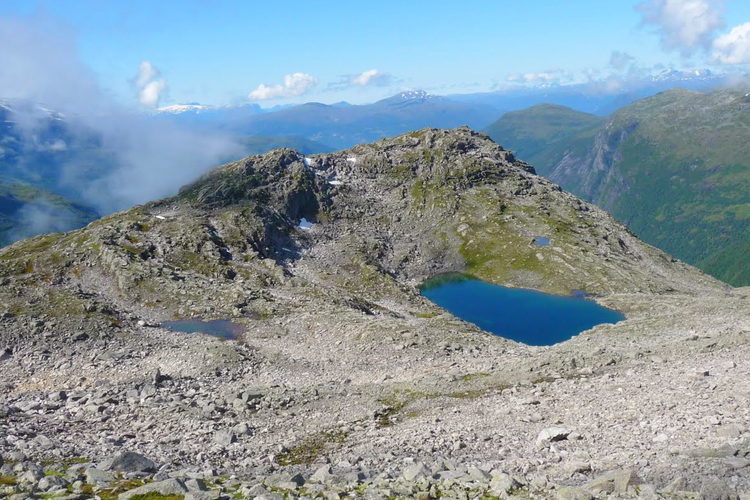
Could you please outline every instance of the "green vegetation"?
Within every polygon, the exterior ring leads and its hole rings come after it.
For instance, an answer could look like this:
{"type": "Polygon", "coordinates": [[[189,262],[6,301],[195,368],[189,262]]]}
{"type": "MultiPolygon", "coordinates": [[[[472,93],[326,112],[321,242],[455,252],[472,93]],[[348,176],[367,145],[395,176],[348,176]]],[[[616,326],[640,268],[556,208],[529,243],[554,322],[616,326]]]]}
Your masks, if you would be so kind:
{"type": "Polygon", "coordinates": [[[298,445],[281,454],[277,457],[278,463],[285,466],[290,465],[300,465],[313,463],[326,448],[330,446],[345,443],[348,433],[340,431],[326,431],[310,436],[298,445]]]}
{"type": "Polygon", "coordinates": [[[558,107],[544,106],[507,114],[487,129],[491,137],[507,147],[516,150],[521,158],[534,164],[542,175],[548,175],[566,189],[603,207],[628,226],[645,241],[733,285],[750,285],[750,187],[750,99],[741,91],[723,90],[706,94],[677,88],[634,103],[618,111],[606,120],[558,107]]]}
{"type": "Polygon", "coordinates": [[[533,165],[540,175],[548,175],[564,155],[569,154],[580,156],[589,151],[593,145],[595,134],[604,122],[603,118],[570,109],[566,107],[552,104],[542,104],[524,110],[507,113],[484,130],[495,142],[514,151],[517,157],[533,165]]]}

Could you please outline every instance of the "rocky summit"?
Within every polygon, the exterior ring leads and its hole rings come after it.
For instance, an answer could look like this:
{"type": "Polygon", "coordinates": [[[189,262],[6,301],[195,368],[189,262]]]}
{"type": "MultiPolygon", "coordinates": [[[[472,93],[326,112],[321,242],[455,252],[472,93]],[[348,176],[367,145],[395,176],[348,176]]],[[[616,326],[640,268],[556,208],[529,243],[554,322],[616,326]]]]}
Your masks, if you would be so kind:
{"type": "Polygon", "coordinates": [[[0,497],[21,498],[435,498],[736,498],[750,493],[750,290],[732,288],[642,242],[603,211],[568,194],[483,135],[461,127],[452,131],[427,129],[334,153],[304,156],[286,148],[216,168],[172,197],[105,217],[80,230],[23,240],[0,251],[0,497]],[[421,282],[445,272],[464,272],[491,283],[564,294],[583,289],[601,304],[623,312],[628,319],[613,325],[601,325],[551,347],[532,347],[490,335],[436,307],[419,294],[421,282]],[[236,341],[163,329],[164,320],[231,320],[244,331],[236,341]],[[533,244],[539,235],[551,241],[546,247],[533,244]]]}

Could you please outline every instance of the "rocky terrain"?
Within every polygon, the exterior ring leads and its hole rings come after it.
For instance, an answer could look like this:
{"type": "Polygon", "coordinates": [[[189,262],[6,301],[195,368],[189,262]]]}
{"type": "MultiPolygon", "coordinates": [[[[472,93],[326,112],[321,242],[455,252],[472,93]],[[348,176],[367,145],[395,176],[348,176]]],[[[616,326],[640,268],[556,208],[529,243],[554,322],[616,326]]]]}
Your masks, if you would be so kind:
{"type": "Polygon", "coordinates": [[[172,197],[109,216],[75,232],[29,238],[0,251],[0,496],[15,498],[562,498],[737,498],[750,492],[750,300],[747,289],[733,289],[643,243],[604,212],[564,192],[484,136],[465,128],[448,131],[428,129],[335,153],[307,156],[283,149],[219,167],[172,197]],[[552,347],[531,347],[488,334],[448,314],[419,295],[419,284],[432,275],[464,271],[490,282],[563,294],[584,289],[602,304],[623,311],[628,319],[614,325],[602,325],[552,347]],[[171,331],[160,326],[165,319],[231,319],[245,329],[237,340],[171,331]],[[536,236],[550,237],[550,246],[533,245],[536,236]]]}

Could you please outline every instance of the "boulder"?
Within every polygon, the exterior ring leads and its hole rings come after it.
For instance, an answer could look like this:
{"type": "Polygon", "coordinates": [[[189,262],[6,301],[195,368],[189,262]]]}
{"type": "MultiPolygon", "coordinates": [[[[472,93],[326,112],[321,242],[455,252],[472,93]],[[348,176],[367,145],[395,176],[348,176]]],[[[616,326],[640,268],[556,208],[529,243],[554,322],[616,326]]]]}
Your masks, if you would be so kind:
{"type": "Polygon", "coordinates": [[[103,469],[108,470],[127,473],[132,472],[154,472],[156,469],[156,464],[151,460],[138,453],[128,451],[124,451],[115,456],[103,469]]]}
{"type": "Polygon", "coordinates": [[[189,491],[181,480],[174,478],[172,478],[167,480],[158,482],[150,483],[122,493],[118,495],[118,500],[128,500],[135,496],[156,493],[163,495],[184,495],[189,491]]]}

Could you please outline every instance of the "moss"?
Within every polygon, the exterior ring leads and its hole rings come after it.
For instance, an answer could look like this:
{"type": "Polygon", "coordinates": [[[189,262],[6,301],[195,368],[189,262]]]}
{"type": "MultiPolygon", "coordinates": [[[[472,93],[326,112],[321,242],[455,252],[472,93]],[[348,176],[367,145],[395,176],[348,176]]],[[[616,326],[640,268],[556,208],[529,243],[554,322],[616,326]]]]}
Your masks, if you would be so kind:
{"type": "Polygon", "coordinates": [[[9,486],[15,486],[17,483],[17,479],[13,476],[4,476],[0,475],[0,485],[9,486]]]}
{"type": "Polygon", "coordinates": [[[307,438],[303,442],[277,457],[278,463],[285,466],[292,465],[300,465],[313,463],[318,457],[328,446],[338,444],[344,443],[348,435],[346,432],[338,431],[330,431],[316,434],[307,438]]]}

